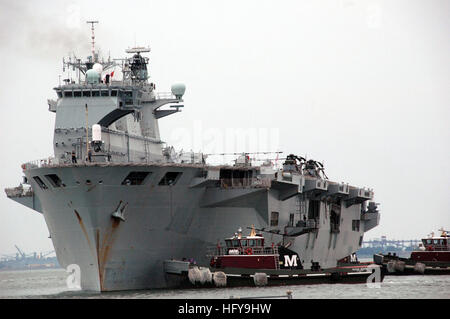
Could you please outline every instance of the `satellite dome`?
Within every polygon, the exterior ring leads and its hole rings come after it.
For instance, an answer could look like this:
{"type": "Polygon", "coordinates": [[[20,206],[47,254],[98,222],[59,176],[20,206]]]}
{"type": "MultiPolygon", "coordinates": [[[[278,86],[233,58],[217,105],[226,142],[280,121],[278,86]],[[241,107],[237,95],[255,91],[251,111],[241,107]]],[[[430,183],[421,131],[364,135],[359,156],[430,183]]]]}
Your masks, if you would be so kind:
{"type": "Polygon", "coordinates": [[[100,82],[100,73],[99,73],[93,69],[90,69],[86,71],[86,80],[88,84],[96,84],[100,82]]]}
{"type": "Polygon", "coordinates": [[[103,70],[103,66],[101,64],[97,63],[95,63],[92,68],[94,70],[98,73],[101,74],[103,70]]]}
{"type": "Polygon", "coordinates": [[[178,84],[173,84],[171,87],[172,94],[174,94],[177,99],[181,99],[185,92],[186,88],[186,86],[185,85],[181,83],[176,83],[178,84]]]}

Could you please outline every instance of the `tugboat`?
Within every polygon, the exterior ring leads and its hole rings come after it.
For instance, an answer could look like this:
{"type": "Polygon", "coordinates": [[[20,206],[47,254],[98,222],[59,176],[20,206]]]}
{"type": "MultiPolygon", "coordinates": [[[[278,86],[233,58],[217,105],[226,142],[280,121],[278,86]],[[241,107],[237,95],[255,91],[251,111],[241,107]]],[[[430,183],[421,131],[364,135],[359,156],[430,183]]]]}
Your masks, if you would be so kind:
{"type": "MultiPolygon", "coordinates": [[[[207,256],[211,258],[209,266],[201,266],[187,260],[166,260],[164,264],[167,280],[176,283],[178,287],[189,287],[195,286],[206,287],[210,286],[214,287],[265,286],[331,283],[361,283],[368,282],[368,278],[378,266],[371,263],[359,263],[347,265],[342,265],[332,268],[322,269],[318,263],[312,263],[310,269],[306,269],[302,263],[298,254],[289,248],[289,241],[286,245],[284,239],[281,243],[266,245],[265,237],[252,226],[249,236],[243,236],[241,228],[231,237],[225,239],[225,246],[218,242],[216,246],[207,248],[207,256]]],[[[381,273],[377,280],[382,281],[383,277],[381,273]]]]}
{"type": "Polygon", "coordinates": [[[402,258],[395,254],[374,254],[374,262],[382,267],[382,268],[387,274],[402,275],[417,275],[418,273],[423,274],[435,275],[440,274],[450,274],[450,232],[440,228],[441,235],[436,237],[433,232],[427,238],[423,238],[422,241],[417,250],[411,252],[410,258],[402,258]]]}
{"type": "Polygon", "coordinates": [[[293,251],[282,245],[276,245],[273,243],[269,246],[265,246],[265,238],[259,233],[257,234],[253,225],[249,236],[242,236],[242,231],[241,227],[233,237],[225,239],[225,248],[218,243],[217,247],[210,249],[208,255],[212,255],[210,266],[215,269],[235,268],[252,269],[303,269],[298,254],[293,251]]]}

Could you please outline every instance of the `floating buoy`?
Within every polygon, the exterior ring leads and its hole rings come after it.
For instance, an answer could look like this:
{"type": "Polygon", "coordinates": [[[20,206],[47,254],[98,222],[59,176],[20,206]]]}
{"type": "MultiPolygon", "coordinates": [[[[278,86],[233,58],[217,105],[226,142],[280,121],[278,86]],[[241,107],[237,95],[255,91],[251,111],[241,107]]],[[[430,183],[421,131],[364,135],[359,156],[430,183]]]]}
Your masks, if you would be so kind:
{"type": "Polygon", "coordinates": [[[266,286],[268,282],[267,274],[265,273],[255,273],[253,278],[254,280],[255,286],[266,286]]]}
{"type": "Polygon", "coordinates": [[[414,267],[414,271],[419,273],[424,274],[425,270],[425,264],[421,263],[417,262],[419,263],[416,263],[414,267]]]}
{"type": "Polygon", "coordinates": [[[194,266],[188,270],[188,277],[191,283],[195,285],[195,283],[200,282],[201,278],[201,274],[198,268],[199,267],[194,266]]]}
{"type": "Polygon", "coordinates": [[[214,272],[213,276],[213,280],[216,287],[225,287],[227,283],[227,278],[225,273],[223,272],[214,272]]]}

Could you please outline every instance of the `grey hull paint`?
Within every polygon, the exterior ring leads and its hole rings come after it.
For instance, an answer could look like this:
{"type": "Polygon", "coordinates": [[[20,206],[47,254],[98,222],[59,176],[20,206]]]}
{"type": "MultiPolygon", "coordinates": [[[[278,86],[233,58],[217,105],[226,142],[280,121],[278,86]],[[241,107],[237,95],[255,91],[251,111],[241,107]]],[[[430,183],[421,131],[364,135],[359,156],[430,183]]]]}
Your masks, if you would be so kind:
{"type": "MultiPolygon", "coordinates": [[[[193,258],[199,263],[208,263],[206,248],[233,234],[237,228],[252,225],[268,228],[271,210],[280,212],[279,227],[270,227],[282,231],[295,207],[295,198],[281,201],[277,190],[266,188],[224,189],[217,187],[191,187],[192,180],[200,173],[200,168],[173,166],[129,166],[37,168],[25,171],[40,202],[60,264],[65,267],[71,264],[79,264],[81,271],[81,285],[84,290],[99,291],[125,290],[169,287],[163,268],[163,261],[169,259],[193,258]],[[43,191],[33,180],[33,176],[43,177],[48,174],[58,174],[66,187],[51,187],[43,191]],[[152,172],[142,185],[120,185],[130,171],[144,171],[152,172]],[[161,186],[157,184],[167,171],[179,171],[183,173],[174,186],[161,186]],[[112,218],[111,214],[119,209],[123,211],[125,221],[112,218]]],[[[292,249],[298,252],[305,266],[309,267],[312,261],[318,261],[323,268],[335,266],[337,260],[357,250],[362,231],[351,231],[351,220],[360,218],[361,205],[354,205],[342,211],[341,229],[339,233],[330,233],[329,215],[325,206],[320,209],[321,226],[318,231],[290,238],[292,249]]],[[[270,233],[265,239],[269,242],[279,243],[283,237],[270,233]]]]}
{"type": "MultiPolygon", "coordinates": [[[[43,212],[60,264],[65,267],[70,264],[78,264],[81,269],[82,288],[88,290],[101,291],[166,287],[163,271],[163,260],[173,258],[191,257],[200,262],[206,262],[204,254],[207,245],[211,245],[235,231],[236,226],[228,221],[228,218],[248,224],[255,223],[258,227],[262,221],[255,209],[245,208],[229,210],[221,208],[201,208],[195,205],[203,195],[204,189],[188,188],[182,179],[189,180],[189,173],[193,174],[195,170],[185,170],[177,185],[171,187],[153,185],[152,178],[158,181],[168,169],[150,167],[151,174],[149,182],[144,185],[129,186],[121,185],[122,181],[132,168],[68,168],[36,169],[25,172],[28,177],[57,174],[67,186],[42,190],[36,185],[32,185],[42,202],[43,212]],[[124,209],[125,221],[118,222],[110,216],[119,207],[124,209]],[[90,180],[91,184],[86,186],[86,180],[90,180]]],[[[140,167],[133,170],[144,170],[140,167]]]]}

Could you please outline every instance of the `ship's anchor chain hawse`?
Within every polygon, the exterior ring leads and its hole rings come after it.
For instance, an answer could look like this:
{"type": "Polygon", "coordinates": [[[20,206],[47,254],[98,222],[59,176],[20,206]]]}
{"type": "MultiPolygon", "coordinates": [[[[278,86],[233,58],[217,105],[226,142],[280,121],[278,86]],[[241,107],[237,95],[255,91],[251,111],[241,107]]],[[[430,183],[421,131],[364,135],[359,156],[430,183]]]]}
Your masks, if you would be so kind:
{"type": "Polygon", "coordinates": [[[124,211],[126,207],[128,204],[128,202],[126,203],[122,206],[123,201],[121,199],[119,203],[119,204],[114,212],[111,214],[112,218],[123,221],[125,221],[124,211]]]}

